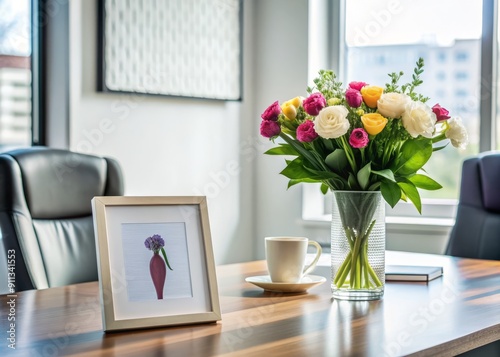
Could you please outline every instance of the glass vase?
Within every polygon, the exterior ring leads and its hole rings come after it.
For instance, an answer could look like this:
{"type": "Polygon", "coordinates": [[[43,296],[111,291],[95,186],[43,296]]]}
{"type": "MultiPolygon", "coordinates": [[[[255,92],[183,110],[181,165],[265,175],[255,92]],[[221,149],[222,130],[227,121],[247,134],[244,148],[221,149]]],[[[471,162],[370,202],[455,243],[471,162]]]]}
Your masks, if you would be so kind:
{"type": "Polygon", "coordinates": [[[380,191],[333,191],[333,204],[331,228],[331,242],[332,292],[334,298],[346,300],[372,300],[379,299],[383,296],[385,280],[385,206],[380,191]]]}

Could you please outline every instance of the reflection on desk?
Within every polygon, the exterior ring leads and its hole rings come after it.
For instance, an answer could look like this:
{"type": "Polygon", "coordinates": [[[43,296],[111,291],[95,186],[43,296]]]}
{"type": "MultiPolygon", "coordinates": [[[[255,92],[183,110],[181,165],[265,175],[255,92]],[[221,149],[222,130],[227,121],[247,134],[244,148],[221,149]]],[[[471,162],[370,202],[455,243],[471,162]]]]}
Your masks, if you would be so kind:
{"type": "MultiPolygon", "coordinates": [[[[267,292],[245,281],[246,277],[266,274],[266,266],[264,261],[219,266],[217,270],[222,316],[222,321],[218,323],[121,332],[105,334],[102,330],[101,313],[98,297],[98,284],[94,282],[36,291],[25,291],[14,297],[1,296],[1,330],[4,336],[0,349],[0,355],[13,351],[15,356],[61,355],[140,356],[158,355],[179,356],[370,356],[449,356],[464,352],[500,339],[500,262],[456,258],[444,256],[396,252],[387,252],[387,263],[443,266],[443,276],[428,283],[412,282],[387,282],[384,299],[378,301],[358,302],[332,300],[329,282],[310,288],[307,293],[291,294],[267,292]],[[9,314],[12,310],[7,302],[15,300],[15,352],[8,347],[9,314]]],[[[323,275],[330,279],[328,266],[318,267],[314,274],[323,275]]]]}

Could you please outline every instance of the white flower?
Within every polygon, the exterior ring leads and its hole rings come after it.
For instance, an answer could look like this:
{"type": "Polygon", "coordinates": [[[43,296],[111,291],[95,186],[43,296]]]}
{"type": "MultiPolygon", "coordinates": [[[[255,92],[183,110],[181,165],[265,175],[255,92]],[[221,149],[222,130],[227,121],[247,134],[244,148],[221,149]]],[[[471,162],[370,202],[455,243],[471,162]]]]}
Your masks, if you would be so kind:
{"type": "Polygon", "coordinates": [[[395,118],[399,118],[405,110],[406,105],[410,99],[407,95],[399,93],[392,92],[390,93],[384,93],[377,102],[378,112],[382,115],[386,117],[395,118]]]}
{"type": "Polygon", "coordinates": [[[343,135],[349,130],[350,124],[347,118],[348,110],[344,106],[340,105],[334,105],[322,109],[317,116],[314,121],[314,129],[318,135],[324,138],[337,138],[343,135]]]}
{"type": "Polygon", "coordinates": [[[454,147],[461,149],[465,149],[468,143],[468,134],[466,129],[462,122],[461,118],[455,117],[448,120],[447,122],[449,126],[448,130],[445,132],[445,136],[449,139],[454,147]]]}
{"type": "Polygon", "coordinates": [[[431,108],[425,104],[421,102],[410,101],[405,105],[405,110],[402,115],[402,121],[403,125],[410,135],[415,138],[419,135],[427,138],[431,138],[434,132],[435,126],[437,119],[431,108]]]}

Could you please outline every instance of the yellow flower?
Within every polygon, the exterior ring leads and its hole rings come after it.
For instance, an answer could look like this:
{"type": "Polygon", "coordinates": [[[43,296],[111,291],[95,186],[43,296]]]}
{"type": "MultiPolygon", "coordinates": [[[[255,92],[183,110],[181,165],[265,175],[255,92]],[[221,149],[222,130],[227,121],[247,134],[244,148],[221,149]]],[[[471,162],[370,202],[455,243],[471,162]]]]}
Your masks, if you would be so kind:
{"type": "Polygon", "coordinates": [[[385,127],[388,121],[389,120],[378,113],[369,113],[362,116],[361,115],[361,120],[363,124],[363,126],[367,133],[371,135],[376,135],[380,133],[385,127]]]}
{"type": "Polygon", "coordinates": [[[356,112],[357,115],[360,116],[364,115],[365,113],[366,112],[362,109],[357,109],[356,112]]]}
{"type": "Polygon", "coordinates": [[[299,108],[302,105],[303,97],[298,96],[282,103],[282,108],[285,106],[293,105],[295,108],[299,108]]]}
{"type": "Polygon", "coordinates": [[[302,100],[303,98],[298,96],[288,101],[290,103],[296,108],[299,108],[302,104],[302,100]]]}
{"type": "Polygon", "coordinates": [[[297,114],[297,110],[302,104],[303,97],[298,96],[296,97],[284,102],[281,106],[282,111],[285,116],[289,119],[291,120],[295,119],[297,114]]]}
{"type": "Polygon", "coordinates": [[[282,112],[287,118],[291,120],[295,119],[297,114],[297,110],[295,106],[289,101],[284,103],[283,103],[281,107],[282,107],[282,112]]]}
{"type": "Polygon", "coordinates": [[[383,88],[376,86],[366,86],[361,89],[361,93],[363,98],[363,100],[368,107],[372,108],[376,108],[377,106],[377,102],[380,98],[383,92],[383,88]]]}

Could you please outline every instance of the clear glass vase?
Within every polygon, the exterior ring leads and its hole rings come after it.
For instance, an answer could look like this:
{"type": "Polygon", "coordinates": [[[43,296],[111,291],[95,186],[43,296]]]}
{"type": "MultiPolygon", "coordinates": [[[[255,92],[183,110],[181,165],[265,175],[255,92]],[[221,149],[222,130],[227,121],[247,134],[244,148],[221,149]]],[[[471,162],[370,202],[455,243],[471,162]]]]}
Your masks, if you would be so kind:
{"type": "Polygon", "coordinates": [[[385,207],[380,191],[333,191],[333,204],[331,228],[331,242],[332,292],[334,298],[348,300],[372,300],[379,299],[383,296],[385,280],[385,207]]]}

